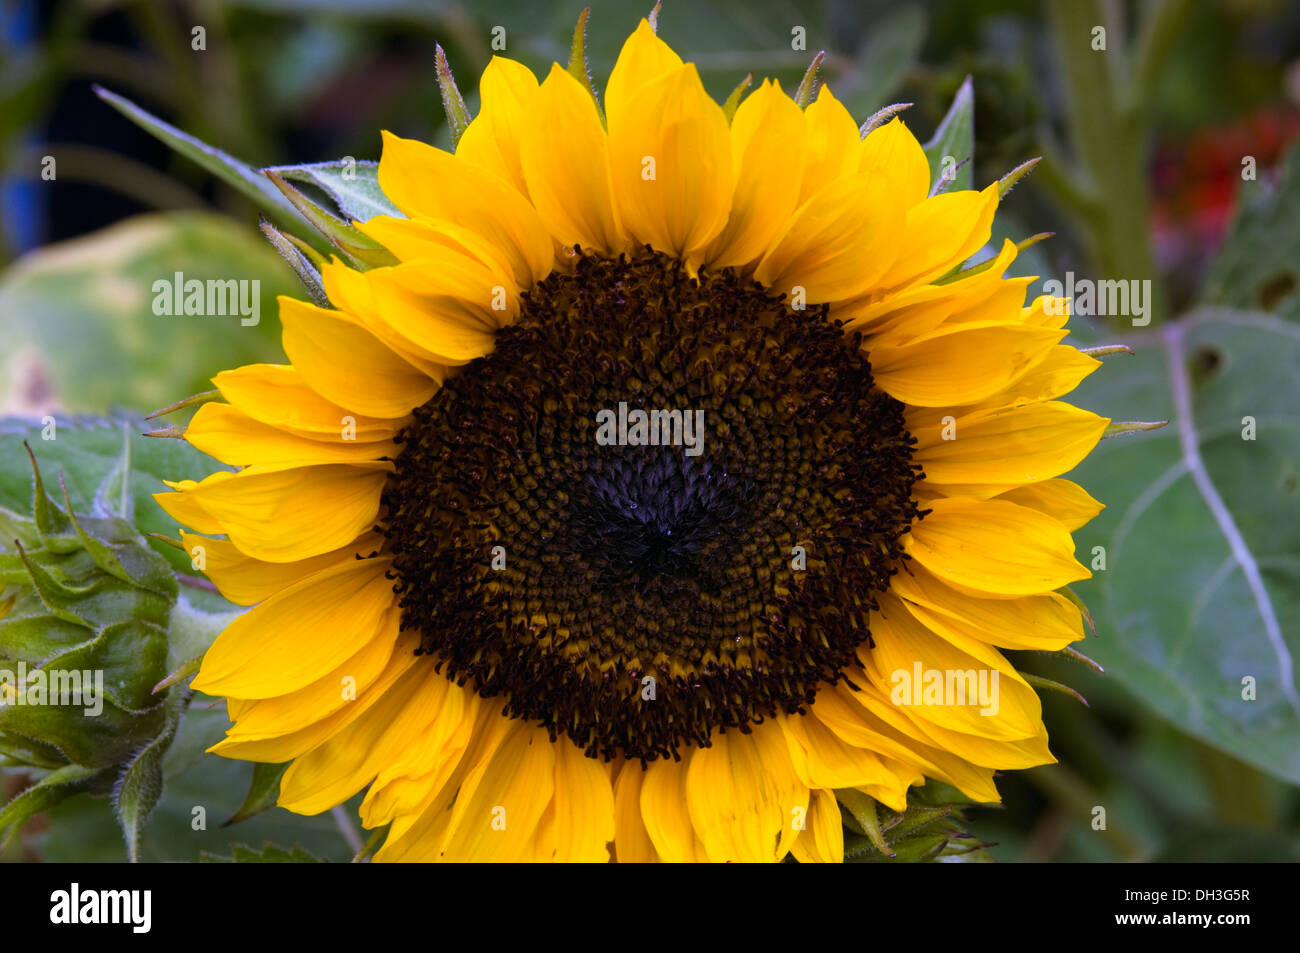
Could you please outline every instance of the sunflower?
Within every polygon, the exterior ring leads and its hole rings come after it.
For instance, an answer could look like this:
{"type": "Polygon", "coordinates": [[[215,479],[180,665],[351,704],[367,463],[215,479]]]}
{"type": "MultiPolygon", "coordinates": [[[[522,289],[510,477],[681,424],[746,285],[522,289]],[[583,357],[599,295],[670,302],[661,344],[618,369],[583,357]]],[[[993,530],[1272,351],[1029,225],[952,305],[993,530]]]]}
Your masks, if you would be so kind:
{"type": "Polygon", "coordinates": [[[993,773],[1052,762],[1036,693],[998,649],[1059,650],[1083,636],[1080,610],[1064,588],[1090,574],[1074,559],[1071,534],[1102,508],[1078,485],[1058,478],[1092,450],[1109,421],[1059,400],[1099,364],[1067,344],[1063,300],[1025,300],[1029,279],[1003,277],[1017,250],[1009,241],[986,266],[961,268],[989,239],[999,188],[932,193],[927,156],[898,117],[863,133],[825,85],[806,109],[768,80],[732,109],[710,100],[697,74],[643,21],[622,48],[600,107],[587,86],[557,64],[542,83],[520,63],[494,57],[481,78],[481,109],[451,152],[385,133],[378,183],[404,217],[378,216],[356,226],[392,253],[397,263],[360,271],[333,260],[321,272],[331,308],[280,299],[286,365],[248,365],[214,377],[221,399],[200,406],[185,434],[193,445],[238,469],[172,485],[158,502],[191,532],[183,540],[225,597],[250,608],[208,650],[193,687],[226,700],[233,725],[213,750],[228,757],[290,765],[278,801],[294,813],[321,813],[366,789],[360,815],[367,828],[388,828],[376,860],[840,861],[844,853],[840,801],[851,791],[903,811],[910,787],[937,778],[979,803],[999,800],[993,773]]]}

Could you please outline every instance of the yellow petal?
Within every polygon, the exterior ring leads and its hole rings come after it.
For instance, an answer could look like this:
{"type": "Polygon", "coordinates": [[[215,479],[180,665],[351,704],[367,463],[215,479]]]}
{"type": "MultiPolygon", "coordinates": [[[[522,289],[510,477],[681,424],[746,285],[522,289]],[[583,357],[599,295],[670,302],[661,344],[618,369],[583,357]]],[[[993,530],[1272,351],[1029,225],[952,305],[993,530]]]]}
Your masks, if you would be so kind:
{"type": "Polygon", "coordinates": [[[804,153],[803,114],[776,82],[764,81],[759,89],[741,103],[733,119],[730,129],[733,164],[736,174],[735,188],[729,220],[723,231],[710,245],[704,256],[710,266],[717,269],[748,264],[762,255],[775,237],[784,227],[798,200],[804,153]]]}
{"type": "Polygon", "coordinates": [[[879,597],[880,608],[870,619],[874,646],[860,648],[858,655],[874,684],[890,692],[891,703],[905,707],[910,716],[951,730],[984,738],[1009,741],[1032,738],[1041,731],[1041,706],[1037,696],[1005,659],[987,643],[952,635],[947,639],[931,631],[895,597],[887,595],[879,597]]]}
{"type": "MultiPolygon", "coordinates": [[[[443,852],[452,816],[452,810],[459,797],[459,792],[472,772],[483,770],[513,732],[520,728],[518,720],[502,717],[497,706],[482,703],[478,709],[468,747],[450,772],[439,772],[442,781],[441,786],[426,788],[418,810],[393,816],[383,847],[374,855],[376,860],[382,862],[436,861],[446,859],[443,852]]],[[[425,787],[422,781],[414,783],[413,787],[425,787]]]]}
{"type": "Polygon", "coordinates": [[[835,97],[824,82],[819,90],[817,99],[804,110],[805,126],[803,136],[805,143],[805,158],[798,196],[798,204],[805,202],[821,189],[832,182],[858,171],[862,147],[858,125],[848,111],[835,97]]]}
{"type": "Polygon", "coordinates": [[[634,241],[686,260],[693,260],[726,225],[733,188],[733,176],[729,127],[721,108],[708,96],[693,65],[684,65],[644,84],[632,95],[625,114],[617,118],[610,107],[609,148],[612,188],[620,220],[634,241]]]}
{"type": "Polygon", "coordinates": [[[491,353],[495,345],[495,331],[514,320],[519,308],[519,290],[453,252],[440,259],[427,259],[369,273],[376,307],[386,323],[423,352],[448,365],[461,365],[491,353]]]}
{"type": "Polygon", "coordinates": [[[615,855],[618,863],[649,863],[658,859],[641,814],[641,791],[645,772],[637,762],[624,762],[619,769],[614,786],[615,810],[615,855]]]}
{"type": "Polygon", "coordinates": [[[1023,321],[1028,324],[1057,328],[1065,327],[1071,313],[1072,302],[1070,298],[1044,295],[1040,295],[1028,306],[1023,311],[1023,321]]]}
{"type": "Polygon", "coordinates": [[[1038,510],[1054,518],[1071,532],[1083,527],[1104,509],[1104,505],[1095,499],[1076,483],[1062,479],[1053,479],[1031,484],[1001,494],[996,498],[1038,510]]]}
{"type": "Polygon", "coordinates": [[[392,561],[390,559],[357,560],[328,569],[289,587],[233,621],[208,650],[192,687],[210,694],[249,699],[267,698],[291,693],[327,675],[351,658],[365,642],[382,635],[384,617],[395,599],[391,581],[384,576],[392,561]]]}
{"type": "MultiPolygon", "coordinates": [[[[329,464],[320,466],[251,468],[235,475],[214,474],[186,492],[221,528],[203,532],[224,532],[242,553],[264,561],[282,563],[294,562],[344,547],[375,525],[387,472],[383,465],[368,466],[329,464]]],[[[158,496],[159,503],[171,512],[168,497],[158,496]]]]}
{"type": "Polygon", "coordinates": [[[396,446],[392,441],[364,442],[345,438],[344,423],[334,435],[319,434],[315,439],[298,436],[259,422],[228,404],[209,402],[200,407],[185,430],[185,440],[200,450],[226,463],[241,466],[296,463],[304,464],[361,462],[396,456],[396,446]]]}
{"type": "MultiPolygon", "coordinates": [[[[844,697],[853,701],[862,711],[861,717],[876,731],[911,749],[910,761],[925,765],[925,774],[953,785],[977,802],[997,803],[1001,799],[992,778],[993,769],[970,762],[959,753],[936,747],[936,739],[921,731],[917,724],[903,714],[903,710],[891,704],[886,694],[869,684],[864,676],[854,679],[860,690],[842,692],[844,697]]],[[[960,747],[966,750],[975,750],[962,739],[960,747]]],[[[962,738],[954,733],[953,738],[962,738]]]]}
{"type": "Polygon", "coordinates": [[[503,180],[465,160],[432,146],[384,132],[384,144],[378,175],[381,189],[408,216],[453,224],[473,231],[499,250],[509,264],[516,284],[527,288],[550,273],[554,259],[553,242],[533,207],[516,189],[503,180]]]}
{"type": "Polygon", "coordinates": [[[981,192],[967,191],[944,193],[924,200],[907,210],[903,234],[892,268],[878,282],[885,288],[899,288],[927,282],[944,274],[965,261],[988,241],[998,201],[996,182],[981,192]]]}
{"type": "Polygon", "coordinates": [[[555,63],[537,98],[534,130],[522,146],[523,168],[533,203],[555,239],[565,246],[575,246],[605,254],[618,254],[627,244],[616,214],[611,190],[608,141],[591,95],[576,79],[555,63]]]}
{"type": "Polygon", "coordinates": [[[800,863],[842,863],[844,854],[842,814],[833,792],[825,789],[813,790],[807,814],[806,827],[793,846],[793,854],[800,863]]]}
{"type": "Polygon", "coordinates": [[[259,725],[253,716],[261,701],[244,702],[231,706],[232,714],[242,719],[228,733],[227,738],[207,750],[226,757],[259,762],[282,763],[305,754],[351,723],[385,696],[394,683],[422,657],[414,654],[419,645],[419,635],[409,632],[401,634],[381,676],[366,686],[359,685],[357,699],[306,727],[285,733],[278,730],[275,725],[259,725]]]}
{"type": "Polygon", "coordinates": [[[922,567],[913,565],[895,575],[891,583],[891,591],[901,597],[905,608],[932,631],[944,637],[975,639],[1012,649],[1055,651],[1084,637],[1079,607],[1055,592],[1012,599],[979,598],[956,590],[946,585],[922,567]]]}
{"type": "MultiPolygon", "coordinates": [[[[192,492],[199,487],[201,483],[186,480],[167,484],[179,492],[153,494],[154,501],[177,522],[201,532],[211,534],[220,534],[225,532],[222,521],[207,510],[202,504],[203,496],[192,492]]],[[[218,471],[205,479],[202,484],[210,488],[220,481],[233,478],[235,474],[229,471],[218,471]]]]}
{"type": "Polygon", "coordinates": [[[904,550],[943,582],[969,594],[1008,597],[1049,592],[1092,575],[1073,558],[1074,545],[1069,533],[1059,523],[1032,509],[1000,500],[942,499],[930,504],[931,512],[912,526],[911,534],[904,538],[904,550]]]}
{"type": "Polygon", "coordinates": [[[634,32],[624,44],[615,63],[605,90],[606,113],[611,131],[631,115],[633,97],[640,87],[666,73],[683,65],[681,58],[656,36],[647,19],[643,18],[634,32]]]}
{"type": "Polygon", "coordinates": [[[379,534],[366,534],[339,549],[299,561],[280,563],[265,562],[248,556],[240,551],[227,539],[213,539],[182,532],[182,542],[196,569],[205,573],[226,599],[239,605],[252,605],[301,580],[327,568],[373,554],[384,542],[379,534]]]}
{"type": "Polygon", "coordinates": [[[470,686],[458,686],[444,678],[440,690],[444,693],[442,704],[429,726],[416,741],[381,767],[362,804],[361,815],[365,826],[372,828],[386,825],[402,815],[419,814],[444,787],[459,767],[473,740],[473,734],[485,707],[481,698],[470,686]]]}
{"type": "Polygon", "coordinates": [[[753,736],[734,731],[714,735],[712,746],[694,751],[686,774],[686,800],[691,821],[711,861],[772,862],[779,860],[778,846],[790,825],[792,805],[782,803],[782,779],[768,774],[767,765],[753,736]]]}
{"type": "Polygon", "coordinates": [[[308,728],[350,705],[381,682],[399,642],[400,611],[394,603],[387,610],[374,637],[362,641],[357,651],[329,673],[301,688],[289,693],[266,698],[241,700],[240,705],[231,707],[231,717],[237,722],[228,735],[245,740],[280,737],[308,728]]]}
{"type": "Polygon", "coordinates": [[[610,858],[609,843],[615,839],[615,803],[610,768],[603,762],[588,757],[566,738],[560,738],[555,744],[555,793],[553,805],[555,812],[555,862],[608,862],[610,858]]]}
{"type": "Polygon", "coordinates": [[[281,780],[278,805],[299,814],[316,814],[342,803],[372,781],[387,761],[402,754],[409,745],[417,743],[430,728],[443,702],[446,679],[426,665],[412,668],[372,707],[321,745],[295,760],[281,780]]]}
{"type": "Polygon", "coordinates": [[[845,331],[859,331],[869,335],[889,338],[888,343],[902,343],[934,330],[951,315],[987,298],[1003,280],[1002,276],[1016,257],[1017,248],[1008,238],[990,267],[974,274],[942,284],[911,286],[884,294],[874,294],[841,304],[834,310],[834,315],[845,323],[845,331]]]}
{"type": "Polygon", "coordinates": [[[551,803],[554,792],[554,747],[544,730],[516,720],[502,744],[466,776],[456,799],[440,853],[443,859],[451,861],[493,862],[531,858],[533,837],[543,813],[551,803]]]}
{"type": "Polygon", "coordinates": [[[1082,380],[1101,366],[1101,362],[1068,345],[1059,344],[1054,346],[1020,378],[1005,388],[981,400],[977,406],[990,408],[1056,399],[1074,390],[1082,380]]]}
{"type": "Polygon", "coordinates": [[[1016,407],[976,411],[957,417],[949,428],[938,410],[914,410],[908,414],[909,432],[918,439],[913,459],[922,466],[928,484],[989,484],[962,495],[994,496],[1016,485],[1044,481],[1072,469],[1096,446],[1110,420],[1063,402],[1051,401],[1016,407]]]}
{"type": "Polygon", "coordinates": [[[955,330],[939,329],[907,345],[874,347],[868,353],[876,383],[887,393],[905,403],[928,407],[938,407],[973,403],[1008,387],[1044,357],[1066,332],[1060,330],[1003,324],[984,326],[960,326],[955,330]]]}
{"type": "MultiPolygon", "coordinates": [[[[355,223],[358,229],[382,244],[403,262],[433,258],[441,259],[449,250],[471,258],[487,268],[509,286],[515,287],[508,264],[498,251],[485,239],[470,229],[447,222],[434,222],[389,216],[376,216],[363,223],[355,223]]],[[[351,303],[336,302],[339,306],[351,309],[351,303]]],[[[336,292],[347,290],[335,288],[336,292]]]]}
{"type": "MultiPolygon", "coordinates": [[[[435,314],[432,325],[423,312],[428,302],[394,300],[396,293],[390,287],[394,279],[430,271],[437,256],[455,256],[458,264],[467,265],[472,261],[480,282],[473,290],[481,294],[484,273],[474,255],[451,246],[443,246],[431,252],[432,256],[399,265],[359,272],[334,259],[321,268],[321,273],[327,295],[339,308],[342,316],[362,327],[396,355],[440,385],[446,380],[449,365],[466,362],[463,358],[453,361],[418,344],[413,338],[418,333],[428,334],[444,327],[453,338],[450,346],[464,348],[473,353],[488,346],[484,342],[499,325],[476,309],[471,313],[452,302],[449,315],[435,314]],[[411,335],[406,333],[407,327],[416,329],[411,335]]],[[[495,275],[500,273],[503,284],[494,285],[492,293],[502,298],[505,307],[511,307],[518,290],[506,271],[491,274],[488,280],[497,280],[495,275]]]]}
{"type": "Polygon", "coordinates": [[[282,297],[280,299],[284,350],[305,381],[321,396],[347,409],[377,417],[402,417],[429,400],[438,388],[438,383],[393,352],[371,333],[336,312],[282,297]]]}
{"type": "Polygon", "coordinates": [[[860,170],[892,181],[905,208],[909,209],[925,200],[930,190],[931,171],[922,147],[903,121],[897,117],[871,131],[863,140],[860,152],[860,170]]]}
{"type": "MultiPolygon", "coordinates": [[[[695,832],[687,807],[686,783],[689,761],[696,753],[689,751],[683,753],[683,761],[678,762],[662,758],[649,762],[641,782],[640,809],[646,831],[659,857],[666,862],[694,862],[697,858],[695,847],[695,832]]],[[[703,854],[698,859],[707,860],[703,854]]]]}
{"type": "Polygon", "coordinates": [[[484,70],[479,83],[480,105],[479,112],[462,134],[456,149],[457,156],[499,177],[527,196],[527,191],[521,166],[520,149],[530,130],[538,85],[535,77],[527,67],[515,61],[494,55],[484,70]]]}
{"type": "Polygon", "coordinates": [[[267,425],[316,439],[331,438],[353,426],[358,442],[389,441],[400,429],[401,419],[370,417],[350,412],[317,394],[293,365],[254,364],[220,372],[212,379],[224,399],[250,417],[267,425]]]}
{"type": "Polygon", "coordinates": [[[906,784],[877,753],[845,743],[816,717],[794,715],[777,718],[786,730],[791,757],[802,781],[811,788],[858,788],[868,786],[878,787],[892,791],[886,802],[893,806],[902,799],[905,804],[906,784]]]}
{"type": "Polygon", "coordinates": [[[836,302],[853,298],[872,288],[892,261],[903,212],[898,200],[882,181],[857,173],[839,178],[819,190],[795,212],[755,270],[755,279],[777,292],[793,296],[801,287],[808,303],[836,302]]]}

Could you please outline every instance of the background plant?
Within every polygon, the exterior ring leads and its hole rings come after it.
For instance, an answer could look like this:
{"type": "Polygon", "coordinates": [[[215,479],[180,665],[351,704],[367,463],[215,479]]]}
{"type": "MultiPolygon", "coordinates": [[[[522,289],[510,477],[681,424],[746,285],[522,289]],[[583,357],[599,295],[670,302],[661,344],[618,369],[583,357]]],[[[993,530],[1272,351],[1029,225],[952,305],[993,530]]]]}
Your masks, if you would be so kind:
{"type": "MultiPolygon", "coordinates": [[[[801,2],[723,0],[666,7],[660,29],[722,100],[749,71],[795,89],[815,52],[826,50],[821,74],[859,118],[893,102],[914,103],[902,116],[930,146],[931,161],[971,158],[957,174],[981,186],[1037,155],[1045,158],[1002,204],[994,240],[1056,233],[1022,252],[1016,273],[1152,281],[1157,303],[1151,326],[1077,321],[1081,344],[1125,344],[1078,392],[1078,404],[1114,417],[1173,421],[1163,432],[1110,440],[1073,476],[1109,508],[1077,537],[1083,562],[1103,545],[1108,568],[1077,591],[1093,610],[1098,634],[1079,647],[1107,670],[1022,653],[1016,664],[1042,679],[1046,720],[1060,764],[1004,777],[1005,810],[969,812],[969,827],[998,860],[1293,859],[1300,857],[1300,702],[1294,698],[1300,635],[1299,283],[1300,168],[1290,144],[1300,130],[1300,10],[1281,0],[1238,2],[801,2]],[[1067,683],[1089,700],[1089,708],[1047,683],[1067,683]],[[1256,678],[1256,701],[1240,698],[1244,676],[1256,678]],[[807,49],[792,49],[793,27],[805,28],[807,49]],[[1247,415],[1258,427],[1254,442],[1240,437],[1247,415]],[[1093,829],[1096,807],[1106,808],[1106,830],[1093,829]]],[[[304,259],[332,247],[259,168],[377,156],[380,127],[450,145],[433,64],[440,44],[474,112],[473,81],[492,52],[493,27],[505,27],[506,52],[536,69],[566,58],[582,3],[265,0],[25,3],[0,6],[0,171],[5,222],[0,243],[0,411],[27,416],[0,429],[0,506],[19,511],[31,504],[31,469],[22,438],[75,488],[97,488],[121,450],[119,430],[82,419],[45,443],[30,423],[46,413],[102,415],[119,407],[138,435],[141,414],[203,389],[219,367],[281,359],[273,299],[300,286],[266,235],[298,234],[304,259]],[[178,270],[187,276],[259,278],[264,296],[260,327],[153,315],[151,283],[178,270]],[[152,116],[246,163],[242,168],[176,143],[152,116]],[[57,163],[53,181],[41,178],[46,156],[57,163]],[[98,99],[93,82],[126,99],[98,99]]],[[[322,858],[349,859],[360,845],[346,813],[306,819],[272,808],[276,773],[200,754],[224,729],[224,712],[195,698],[166,754],[164,791],[140,844],[143,858],[244,857],[232,842],[298,844],[322,858]],[[194,806],[207,807],[207,831],[192,830],[194,806]],[[253,816],[231,830],[217,825],[236,814],[253,816]]],[[[7,846],[8,858],[123,858],[126,852],[110,799],[74,797],[36,817],[7,846]]],[[[146,495],[162,479],[204,469],[178,461],[182,443],[131,438],[136,528],[143,533],[176,533],[146,495]]],[[[594,75],[603,78],[644,3],[593,2],[586,47],[594,75]]],[[[369,197],[325,171],[281,170],[286,189],[327,210],[362,217],[369,197]]],[[[202,612],[232,610],[198,582],[184,555],[151,540],[202,612]]],[[[27,768],[7,768],[7,800],[41,776],[27,768]]]]}

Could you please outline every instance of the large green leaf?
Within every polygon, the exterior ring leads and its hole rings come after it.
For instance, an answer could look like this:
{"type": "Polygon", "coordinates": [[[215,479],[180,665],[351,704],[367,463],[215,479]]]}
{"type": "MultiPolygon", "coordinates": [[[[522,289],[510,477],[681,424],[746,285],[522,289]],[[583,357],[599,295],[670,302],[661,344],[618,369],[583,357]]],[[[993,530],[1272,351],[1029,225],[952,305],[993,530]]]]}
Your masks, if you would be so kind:
{"type": "Polygon", "coordinates": [[[1300,384],[1292,373],[1300,363],[1300,327],[1266,314],[1210,312],[1167,327],[1156,335],[1128,339],[1136,354],[1112,358],[1071,399],[1113,418],[1171,419],[1164,431],[1106,440],[1072,476],[1110,507],[1094,522],[1076,533],[1081,559],[1091,564],[1095,545],[1105,547],[1106,569],[1076,589],[1093,610],[1100,636],[1087,650],[1142,701],[1190,733],[1266,771],[1300,783],[1300,700],[1296,697],[1295,660],[1300,654],[1300,384]],[[1257,440],[1242,439],[1245,416],[1256,420],[1257,440]],[[1255,679],[1257,699],[1243,700],[1243,678],[1255,679]]]}
{"type": "Polygon", "coordinates": [[[891,102],[920,52],[926,35],[927,19],[925,12],[920,6],[901,6],[870,23],[860,46],[853,59],[853,68],[832,84],[833,91],[846,105],[859,122],[872,113],[891,102]]]}
{"type": "MultiPolygon", "coordinates": [[[[1093,546],[1105,546],[1107,569],[1076,589],[1095,614],[1100,636],[1087,650],[1137,698],[1190,734],[1280,778],[1300,784],[1300,697],[1297,693],[1296,659],[1300,659],[1300,377],[1300,324],[1266,312],[1206,308],[1155,331],[1113,338],[1134,348],[1134,357],[1112,356],[1070,399],[1119,420],[1168,418],[1172,424],[1160,432],[1107,440],[1072,476],[1110,507],[1095,522],[1075,533],[1082,560],[1092,562],[1093,546]]],[[[1293,204],[1300,182],[1295,155],[1283,190],[1249,201],[1213,274],[1242,276],[1250,271],[1248,249],[1284,247],[1293,262],[1297,253],[1294,227],[1274,210],[1293,204]]],[[[1249,290],[1234,281],[1207,289],[1211,297],[1233,300],[1249,290]]]]}
{"type": "Polygon", "coordinates": [[[47,381],[58,404],[71,411],[103,412],[117,406],[148,411],[210,387],[210,378],[218,371],[247,363],[284,361],[278,343],[277,294],[303,295],[290,269],[256,231],[215,215],[189,212],[139,216],[79,239],[44,248],[23,257],[0,277],[0,338],[7,342],[0,368],[0,394],[24,390],[24,381],[47,381]],[[177,272],[186,280],[248,281],[247,291],[258,290],[258,324],[245,324],[238,307],[225,306],[225,315],[155,314],[155,281],[174,282],[177,272]]]}

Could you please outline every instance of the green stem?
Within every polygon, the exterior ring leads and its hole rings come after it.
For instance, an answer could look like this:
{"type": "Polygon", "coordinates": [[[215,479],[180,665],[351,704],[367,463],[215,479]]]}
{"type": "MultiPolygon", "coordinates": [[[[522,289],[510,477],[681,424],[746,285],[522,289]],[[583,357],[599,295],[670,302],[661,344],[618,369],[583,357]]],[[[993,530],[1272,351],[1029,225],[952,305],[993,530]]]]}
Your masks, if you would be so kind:
{"type": "MultiPolygon", "coordinates": [[[[1146,178],[1147,134],[1142,97],[1134,92],[1132,73],[1124,60],[1122,26],[1098,0],[1075,0],[1049,5],[1049,20],[1061,65],[1069,139],[1088,191],[1096,196],[1095,215],[1083,217],[1087,249],[1102,278],[1151,281],[1154,314],[1164,316],[1164,296],[1157,279],[1149,238],[1149,202],[1146,178]],[[1107,28],[1107,50],[1093,50],[1095,27],[1107,28]]],[[[1156,70],[1160,58],[1148,53],[1146,70],[1156,70]]],[[[1161,38],[1169,31],[1162,27],[1161,38]]]]}
{"type": "Polygon", "coordinates": [[[1146,9],[1140,26],[1134,62],[1133,98],[1127,104],[1131,110],[1139,108],[1141,103],[1149,101],[1155,94],[1160,73],[1187,18],[1187,0],[1157,0],[1146,9]]]}
{"type": "MultiPolygon", "coordinates": [[[[1081,777],[1063,765],[1057,764],[1031,769],[1023,773],[1024,777],[1072,815],[1091,825],[1094,807],[1102,806],[1100,795],[1081,777]]],[[[1119,858],[1125,861],[1138,861],[1145,855],[1145,848],[1136,834],[1116,819],[1113,812],[1107,811],[1106,827],[1096,832],[1107,840],[1119,858]]]]}

